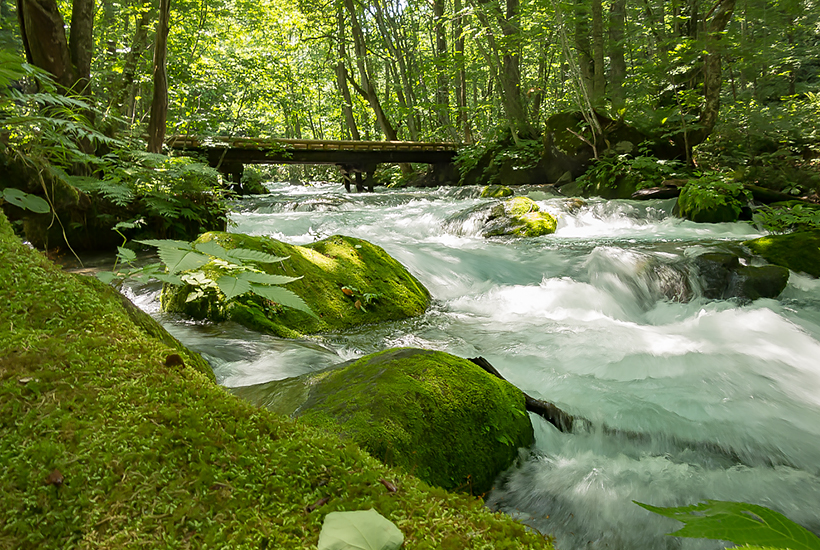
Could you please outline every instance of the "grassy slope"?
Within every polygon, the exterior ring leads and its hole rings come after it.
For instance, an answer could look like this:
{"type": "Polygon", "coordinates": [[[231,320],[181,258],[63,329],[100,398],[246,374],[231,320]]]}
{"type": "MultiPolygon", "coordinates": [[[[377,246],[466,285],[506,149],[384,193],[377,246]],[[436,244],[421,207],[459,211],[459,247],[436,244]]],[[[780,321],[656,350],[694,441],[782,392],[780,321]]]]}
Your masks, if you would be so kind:
{"type": "Polygon", "coordinates": [[[550,544],[505,516],[489,514],[476,499],[451,494],[385,467],[358,449],[234,398],[192,367],[164,367],[163,360],[174,349],[147,335],[130,321],[118,299],[102,299],[98,289],[62,271],[18,241],[0,212],[0,465],[0,548],[127,547],[192,547],[309,548],[316,544],[324,515],[330,511],[375,508],[401,528],[410,548],[551,548],[550,544]],[[61,488],[45,482],[56,467],[65,478],[61,488]],[[389,493],[380,478],[398,483],[398,493],[389,493]],[[305,509],[325,496],[331,500],[310,513],[305,509]]]}

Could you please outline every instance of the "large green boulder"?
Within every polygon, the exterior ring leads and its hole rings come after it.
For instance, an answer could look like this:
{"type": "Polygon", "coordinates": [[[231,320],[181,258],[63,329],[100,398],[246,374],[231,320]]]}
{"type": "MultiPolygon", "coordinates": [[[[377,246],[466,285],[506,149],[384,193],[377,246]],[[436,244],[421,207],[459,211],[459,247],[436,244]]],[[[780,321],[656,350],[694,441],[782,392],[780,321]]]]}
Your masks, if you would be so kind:
{"type": "Polygon", "coordinates": [[[460,234],[479,228],[480,234],[484,237],[504,236],[533,237],[554,233],[557,225],[556,219],[548,213],[541,211],[539,206],[530,198],[523,196],[516,196],[500,202],[480,204],[449,217],[444,224],[446,228],[460,234]]]}
{"type": "MultiPolygon", "coordinates": [[[[288,259],[282,262],[258,265],[268,274],[301,277],[283,287],[299,296],[313,312],[315,316],[252,294],[243,294],[227,301],[221,293],[212,291],[199,298],[188,300],[196,289],[190,285],[166,286],[162,295],[162,306],[165,311],[179,313],[195,319],[207,319],[215,322],[232,320],[253,329],[285,337],[298,337],[302,335],[350,328],[359,325],[401,319],[422,314],[430,303],[430,292],[398,262],[387,254],[383,249],[364,240],[337,235],[303,246],[291,245],[268,237],[220,232],[209,232],[200,236],[194,244],[215,241],[228,251],[238,248],[259,251],[288,259]]],[[[202,268],[215,281],[223,272],[218,262],[212,262],[202,268]]]]}
{"type": "Polygon", "coordinates": [[[508,187],[503,185],[496,185],[489,185],[483,188],[481,192],[480,197],[485,198],[502,198],[510,196],[514,194],[512,190],[508,187]]]}
{"type": "Polygon", "coordinates": [[[525,407],[525,395],[512,384],[489,374],[470,361],[442,352],[408,348],[398,348],[366,356],[350,364],[293,379],[231,390],[241,397],[281,413],[294,413],[298,421],[327,429],[348,438],[382,461],[399,466],[428,483],[448,489],[482,494],[490,490],[496,477],[514,463],[520,447],[529,447],[533,442],[533,429],[525,407]]]}
{"type": "Polygon", "coordinates": [[[771,263],[788,268],[793,271],[806,273],[815,277],[820,277],[820,231],[805,231],[782,235],[770,235],[742,243],[755,254],[759,255],[771,263]]]}

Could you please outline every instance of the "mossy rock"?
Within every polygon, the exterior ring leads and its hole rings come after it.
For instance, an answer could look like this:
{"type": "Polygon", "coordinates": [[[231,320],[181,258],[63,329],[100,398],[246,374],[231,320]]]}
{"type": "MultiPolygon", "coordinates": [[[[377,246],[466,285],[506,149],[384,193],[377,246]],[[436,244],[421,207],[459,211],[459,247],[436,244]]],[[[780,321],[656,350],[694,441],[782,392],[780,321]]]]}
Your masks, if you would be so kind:
{"type": "Polygon", "coordinates": [[[489,219],[489,224],[482,233],[485,237],[509,235],[524,237],[535,237],[554,233],[557,225],[555,218],[546,212],[541,212],[539,207],[531,198],[520,196],[508,199],[492,209],[489,219]]]}
{"type": "Polygon", "coordinates": [[[484,187],[479,197],[486,198],[502,198],[510,196],[514,194],[512,190],[508,187],[501,185],[491,185],[484,187]]]}
{"type": "Polygon", "coordinates": [[[739,220],[740,213],[739,209],[730,204],[724,204],[705,206],[689,199],[688,195],[682,191],[674,208],[673,213],[681,217],[697,223],[718,223],[735,222],[739,220]]]}
{"type": "MultiPolygon", "coordinates": [[[[366,324],[402,319],[422,314],[430,304],[430,292],[398,262],[387,254],[383,249],[364,240],[336,235],[305,246],[291,245],[271,238],[221,232],[209,232],[200,236],[196,243],[215,241],[228,250],[242,248],[290,258],[280,263],[259,265],[269,274],[302,277],[284,286],[304,300],[316,316],[279,305],[254,295],[246,294],[228,301],[212,292],[190,302],[186,300],[194,288],[188,285],[164,288],[161,305],[165,311],[184,314],[195,319],[208,319],[215,322],[231,319],[251,329],[286,337],[298,337],[302,335],[344,329],[366,324]]],[[[210,263],[203,268],[217,278],[220,273],[219,268],[210,263]]]]}
{"type": "Polygon", "coordinates": [[[482,494],[490,490],[496,477],[515,462],[520,447],[529,447],[534,441],[533,429],[525,407],[525,398],[522,392],[510,383],[490,375],[470,361],[443,352],[404,348],[390,350],[366,356],[351,364],[314,375],[306,400],[296,413],[299,421],[331,430],[354,441],[372,455],[386,463],[399,466],[428,483],[447,489],[482,494]]]}
{"type": "Polygon", "coordinates": [[[805,231],[784,235],[771,235],[742,243],[754,253],[762,257],[773,264],[785,267],[793,271],[806,273],[814,277],[820,277],[820,231],[805,231]]]}
{"type": "Polygon", "coordinates": [[[727,291],[730,296],[738,297],[744,300],[755,300],[759,298],[775,298],[780,295],[787,285],[789,277],[789,270],[785,267],[774,265],[764,266],[743,266],[735,269],[730,279],[727,291]]]}

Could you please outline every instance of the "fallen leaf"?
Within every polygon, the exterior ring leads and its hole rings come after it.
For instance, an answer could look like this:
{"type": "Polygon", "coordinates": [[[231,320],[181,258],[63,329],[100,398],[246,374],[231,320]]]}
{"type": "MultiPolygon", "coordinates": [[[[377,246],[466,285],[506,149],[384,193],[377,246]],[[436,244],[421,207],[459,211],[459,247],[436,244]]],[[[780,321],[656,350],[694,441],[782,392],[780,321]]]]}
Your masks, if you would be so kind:
{"type": "Polygon", "coordinates": [[[348,296],[353,296],[354,293],[350,288],[346,287],[342,287],[342,289],[341,289],[344,294],[348,296]]]}
{"type": "Polygon", "coordinates": [[[62,485],[64,481],[64,477],[62,473],[58,469],[54,469],[46,478],[46,485],[54,485],[58,487],[62,485]]]}
{"type": "Polygon", "coordinates": [[[165,362],[165,366],[169,367],[173,367],[177,366],[184,367],[184,362],[180,355],[176,354],[171,354],[166,357],[165,362]]]}
{"type": "Polygon", "coordinates": [[[398,490],[397,486],[393,483],[383,478],[380,478],[379,481],[386,487],[389,492],[394,493],[398,490]]]}
{"type": "Polygon", "coordinates": [[[362,308],[362,304],[360,300],[356,300],[356,301],[354,304],[354,305],[356,308],[361,310],[362,308]]]}
{"type": "Polygon", "coordinates": [[[327,496],[321,498],[312,504],[305,507],[305,512],[309,513],[313,511],[327,503],[331,497],[327,496]]]}

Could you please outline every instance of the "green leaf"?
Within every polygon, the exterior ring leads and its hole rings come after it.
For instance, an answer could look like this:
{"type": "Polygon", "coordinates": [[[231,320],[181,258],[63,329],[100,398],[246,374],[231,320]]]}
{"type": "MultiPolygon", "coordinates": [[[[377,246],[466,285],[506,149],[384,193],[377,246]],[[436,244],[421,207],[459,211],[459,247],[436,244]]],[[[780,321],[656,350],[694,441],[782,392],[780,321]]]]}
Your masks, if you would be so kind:
{"type": "Polygon", "coordinates": [[[290,291],[277,286],[267,286],[256,284],[251,284],[251,288],[254,293],[260,296],[268,299],[281,305],[305,312],[314,317],[318,318],[301,297],[290,291]]]}
{"type": "Polygon", "coordinates": [[[265,285],[281,285],[301,279],[303,277],[293,277],[278,275],[273,275],[265,273],[247,271],[239,274],[238,277],[250,283],[255,283],[265,285]]]}
{"type": "Polygon", "coordinates": [[[169,239],[165,240],[149,239],[144,240],[137,240],[136,242],[150,246],[153,246],[159,248],[177,248],[183,250],[194,250],[190,243],[186,241],[174,240],[169,239]]]}
{"type": "Polygon", "coordinates": [[[245,293],[251,290],[251,283],[236,277],[224,275],[217,280],[217,284],[220,290],[225,296],[229,300],[237,296],[245,293]]]}
{"type": "Polygon", "coordinates": [[[318,545],[318,550],[348,550],[352,549],[371,550],[397,550],[404,544],[404,537],[401,531],[391,522],[374,510],[370,509],[365,511],[339,512],[330,512],[325,518],[319,538],[318,545]]]}
{"type": "Polygon", "coordinates": [[[228,252],[228,257],[233,261],[253,261],[265,263],[269,263],[280,262],[288,259],[290,257],[280,257],[265,253],[261,251],[241,248],[236,248],[228,252]]]}
{"type": "Polygon", "coordinates": [[[159,257],[165,264],[171,274],[173,274],[198,268],[209,262],[211,258],[198,252],[170,247],[162,247],[158,249],[159,257]]]}
{"type": "Polygon", "coordinates": [[[655,513],[683,522],[685,526],[670,535],[693,538],[705,538],[729,541],[738,544],[747,544],[795,550],[820,550],[820,539],[811,532],[778,513],[762,506],[744,503],[710,500],[691,506],[662,508],[636,502],[639,506],[655,513]]]}
{"type": "Polygon", "coordinates": [[[118,252],[117,256],[121,262],[128,263],[133,262],[136,258],[136,253],[129,249],[122,247],[117,247],[118,252]]]}
{"type": "Polygon", "coordinates": [[[110,283],[119,277],[115,273],[108,271],[102,271],[97,273],[96,272],[96,277],[101,281],[107,284],[112,284],[110,283]]]}
{"type": "Polygon", "coordinates": [[[3,198],[12,205],[40,214],[49,212],[50,208],[49,203],[40,197],[28,193],[16,188],[10,187],[3,190],[3,198]]]}
{"type": "Polygon", "coordinates": [[[209,241],[207,242],[194,244],[194,248],[198,251],[229,262],[234,262],[229,256],[229,252],[215,241],[209,241]]]}

